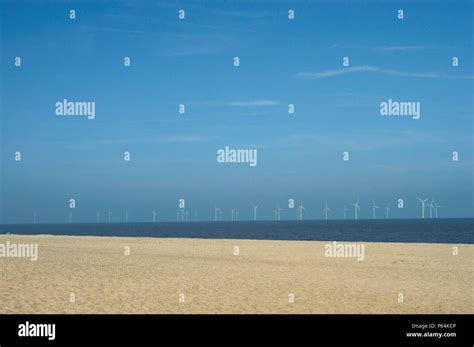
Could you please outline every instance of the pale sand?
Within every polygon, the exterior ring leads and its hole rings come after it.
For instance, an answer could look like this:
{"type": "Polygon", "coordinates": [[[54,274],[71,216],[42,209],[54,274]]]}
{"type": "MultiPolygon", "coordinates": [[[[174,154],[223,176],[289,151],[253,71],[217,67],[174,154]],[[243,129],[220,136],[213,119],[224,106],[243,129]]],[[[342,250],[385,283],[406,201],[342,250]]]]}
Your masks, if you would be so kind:
{"type": "Polygon", "coordinates": [[[452,255],[453,244],[439,244],[365,243],[365,261],[359,262],[353,258],[330,258],[323,256],[326,242],[183,239],[0,235],[0,243],[39,243],[39,259],[35,262],[25,258],[0,258],[0,313],[474,313],[473,274],[474,245],[459,245],[459,256],[452,255]],[[124,255],[124,246],[129,246],[132,252],[128,257],[124,255]],[[69,303],[70,293],[75,293],[76,303],[69,303]],[[235,245],[240,248],[240,256],[233,255],[235,245]],[[397,301],[400,292],[405,296],[403,304],[397,301]],[[184,293],[185,303],[178,302],[180,293],[184,293]],[[289,302],[289,293],[296,295],[294,303],[289,302]]]}

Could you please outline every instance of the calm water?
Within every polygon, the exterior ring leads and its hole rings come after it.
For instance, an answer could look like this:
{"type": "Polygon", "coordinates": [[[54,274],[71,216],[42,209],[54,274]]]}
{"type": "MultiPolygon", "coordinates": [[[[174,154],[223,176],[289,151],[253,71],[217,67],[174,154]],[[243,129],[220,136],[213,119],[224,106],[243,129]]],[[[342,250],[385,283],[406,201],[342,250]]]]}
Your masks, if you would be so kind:
{"type": "Polygon", "coordinates": [[[416,219],[412,220],[385,220],[307,221],[281,221],[275,222],[265,221],[249,222],[251,221],[231,222],[145,223],[54,224],[18,225],[0,225],[0,234],[10,233],[15,234],[43,234],[66,235],[162,237],[210,238],[215,239],[253,239],[286,240],[361,241],[386,242],[458,243],[474,244],[474,219],[435,219],[428,220],[416,219]]]}

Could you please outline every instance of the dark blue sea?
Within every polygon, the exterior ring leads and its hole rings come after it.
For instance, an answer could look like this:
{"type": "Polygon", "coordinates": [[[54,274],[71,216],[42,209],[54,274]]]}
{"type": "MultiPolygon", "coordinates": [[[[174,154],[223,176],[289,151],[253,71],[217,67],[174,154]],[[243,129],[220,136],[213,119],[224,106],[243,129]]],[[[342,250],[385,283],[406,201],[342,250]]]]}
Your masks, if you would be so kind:
{"type": "Polygon", "coordinates": [[[30,224],[0,225],[0,234],[10,233],[15,234],[41,234],[87,236],[158,237],[222,239],[297,240],[392,242],[439,243],[474,244],[474,219],[432,219],[354,220],[314,221],[257,221],[221,222],[188,222],[184,223],[172,222],[150,223],[107,223],[91,224],[87,223],[69,224],[30,224]]]}

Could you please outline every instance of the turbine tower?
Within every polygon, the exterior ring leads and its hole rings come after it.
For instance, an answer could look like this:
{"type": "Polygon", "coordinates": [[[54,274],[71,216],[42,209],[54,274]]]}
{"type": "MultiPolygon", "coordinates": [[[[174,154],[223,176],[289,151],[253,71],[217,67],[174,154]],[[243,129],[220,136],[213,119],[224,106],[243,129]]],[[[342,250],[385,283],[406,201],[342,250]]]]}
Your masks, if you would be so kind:
{"type": "Polygon", "coordinates": [[[386,216],[385,216],[387,220],[389,217],[390,206],[389,208],[388,204],[385,208],[386,216]]]}
{"type": "Polygon", "coordinates": [[[421,203],[421,218],[424,219],[425,217],[425,205],[428,200],[428,198],[422,199],[418,197],[417,198],[421,203]]]}
{"type": "Polygon", "coordinates": [[[274,214],[274,220],[280,220],[279,215],[279,208],[277,205],[276,209],[273,210],[274,214]]]}
{"type": "Polygon", "coordinates": [[[328,213],[331,211],[326,202],[325,204],[325,208],[323,210],[325,213],[325,218],[327,221],[328,217],[328,213]]]}
{"type": "Polygon", "coordinates": [[[438,205],[435,201],[434,203],[435,217],[436,218],[438,218],[438,208],[442,206],[438,205]]]}
{"type": "Polygon", "coordinates": [[[434,199],[432,198],[428,206],[429,206],[429,218],[432,219],[433,217],[433,210],[435,206],[434,203],[434,199]]]}
{"type": "Polygon", "coordinates": [[[358,197],[356,202],[352,204],[354,207],[354,219],[357,220],[358,218],[358,211],[360,211],[359,201],[359,197],[358,197]]]}
{"type": "Polygon", "coordinates": [[[297,219],[299,220],[303,220],[303,212],[305,209],[303,205],[303,203],[301,200],[300,204],[297,209],[297,219]]]}
{"type": "Polygon", "coordinates": [[[69,223],[72,223],[72,212],[69,212],[69,223]]]}
{"type": "Polygon", "coordinates": [[[346,219],[346,213],[348,210],[344,204],[343,214],[344,218],[345,221],[346,219]]]}
{"type": "Polygon", "coordinates": [[[375,205],[375,201],[373,199],[373,208],[372,206],[373,214],[373,219],[376,219],[376,209],[380,207],[375,205]]]}
{"type": "Polygon", "coordinates": [[[256,205],[251,205],[253,209],[253,220],[256,221],[257,219],[257,212],[258,206],[256,205]]]}
{"type": "Polygon", "coordinates": [[[214,221],[218,221],[219,219],[220,212],[220,208],[216,207],[214,207],[214,221]]]}
{"type": "Polygon", "coordinates": [[[128,212],[126,209],[125,214],[125,222],[128,223],[128,212]]]}
{"type": "Polygon", "coordinates": [[[111,221],[111,217],[112,213],[109,208],[108,215],[108,221],[110,224],[111,221]]]}
{"type": "Polygon", "coordinates": [[[153,222],[156,222],[157,213],[155,209],[152,211],[152,218],[153,222]]]}

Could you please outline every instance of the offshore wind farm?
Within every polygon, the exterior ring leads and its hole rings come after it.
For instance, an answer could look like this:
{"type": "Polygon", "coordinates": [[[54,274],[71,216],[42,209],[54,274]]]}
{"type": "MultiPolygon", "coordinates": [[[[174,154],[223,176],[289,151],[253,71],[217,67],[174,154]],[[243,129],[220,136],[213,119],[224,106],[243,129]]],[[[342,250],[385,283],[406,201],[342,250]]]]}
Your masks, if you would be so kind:
{"type": "MultiPolygon", "coordinates": [[[[0,225],[0,234],[38,234],[135,237],[167,237],[235,239],[307,240],[328,240],[380,242],[454,243],[474,244],[474,218],[439,218],[438,211],[439,206],[433,198],[416,198],[421,204],[418,218],[390,218],[389,213],[392,209],[386,204],[384,218],[377,218],[376,210],[380,208],[373,199],[366,209],[365,214],[361,214],[360,197],[352,204],[354,208],[353,215],[349,216],[347,208],[343,205],[339,216],[332,214],[327,202],[324,202],[323,215],[305,208],[302,201],[296,206],[291,198],[285,210],[278,205],[265,217],[257,218],[258,205],[249,204],[246,213],[241,220],[239,208],[230,208],[228,218],[223,217],[223,211],[217,207],[210,209],[208,219],[197,220],[198,211],[193,211],[194,219],[189,218],[191,212],[183,208],[176,210],[176,221],[159,219],[157,211],[153,208],[150,220],[137,220],[129,221],[128,211],[124,211],[124,218],[120,220],[112,220],[112,211],[108,211],[109,220],[100,222],[98,211],[96,222],[92,220],[79,223],[72,223],[72,212],[68,212],[68,223],[56,223],[38,222],[38,213],[33,213],[33,223],[0,225]],[[290,218],[296,210],[296,218],[290,218]],[[424,213],[429,207],[429,214],[424,213]]],[[[404,207],[404,201],[399,201],[397,206],[404,207]]]]}

